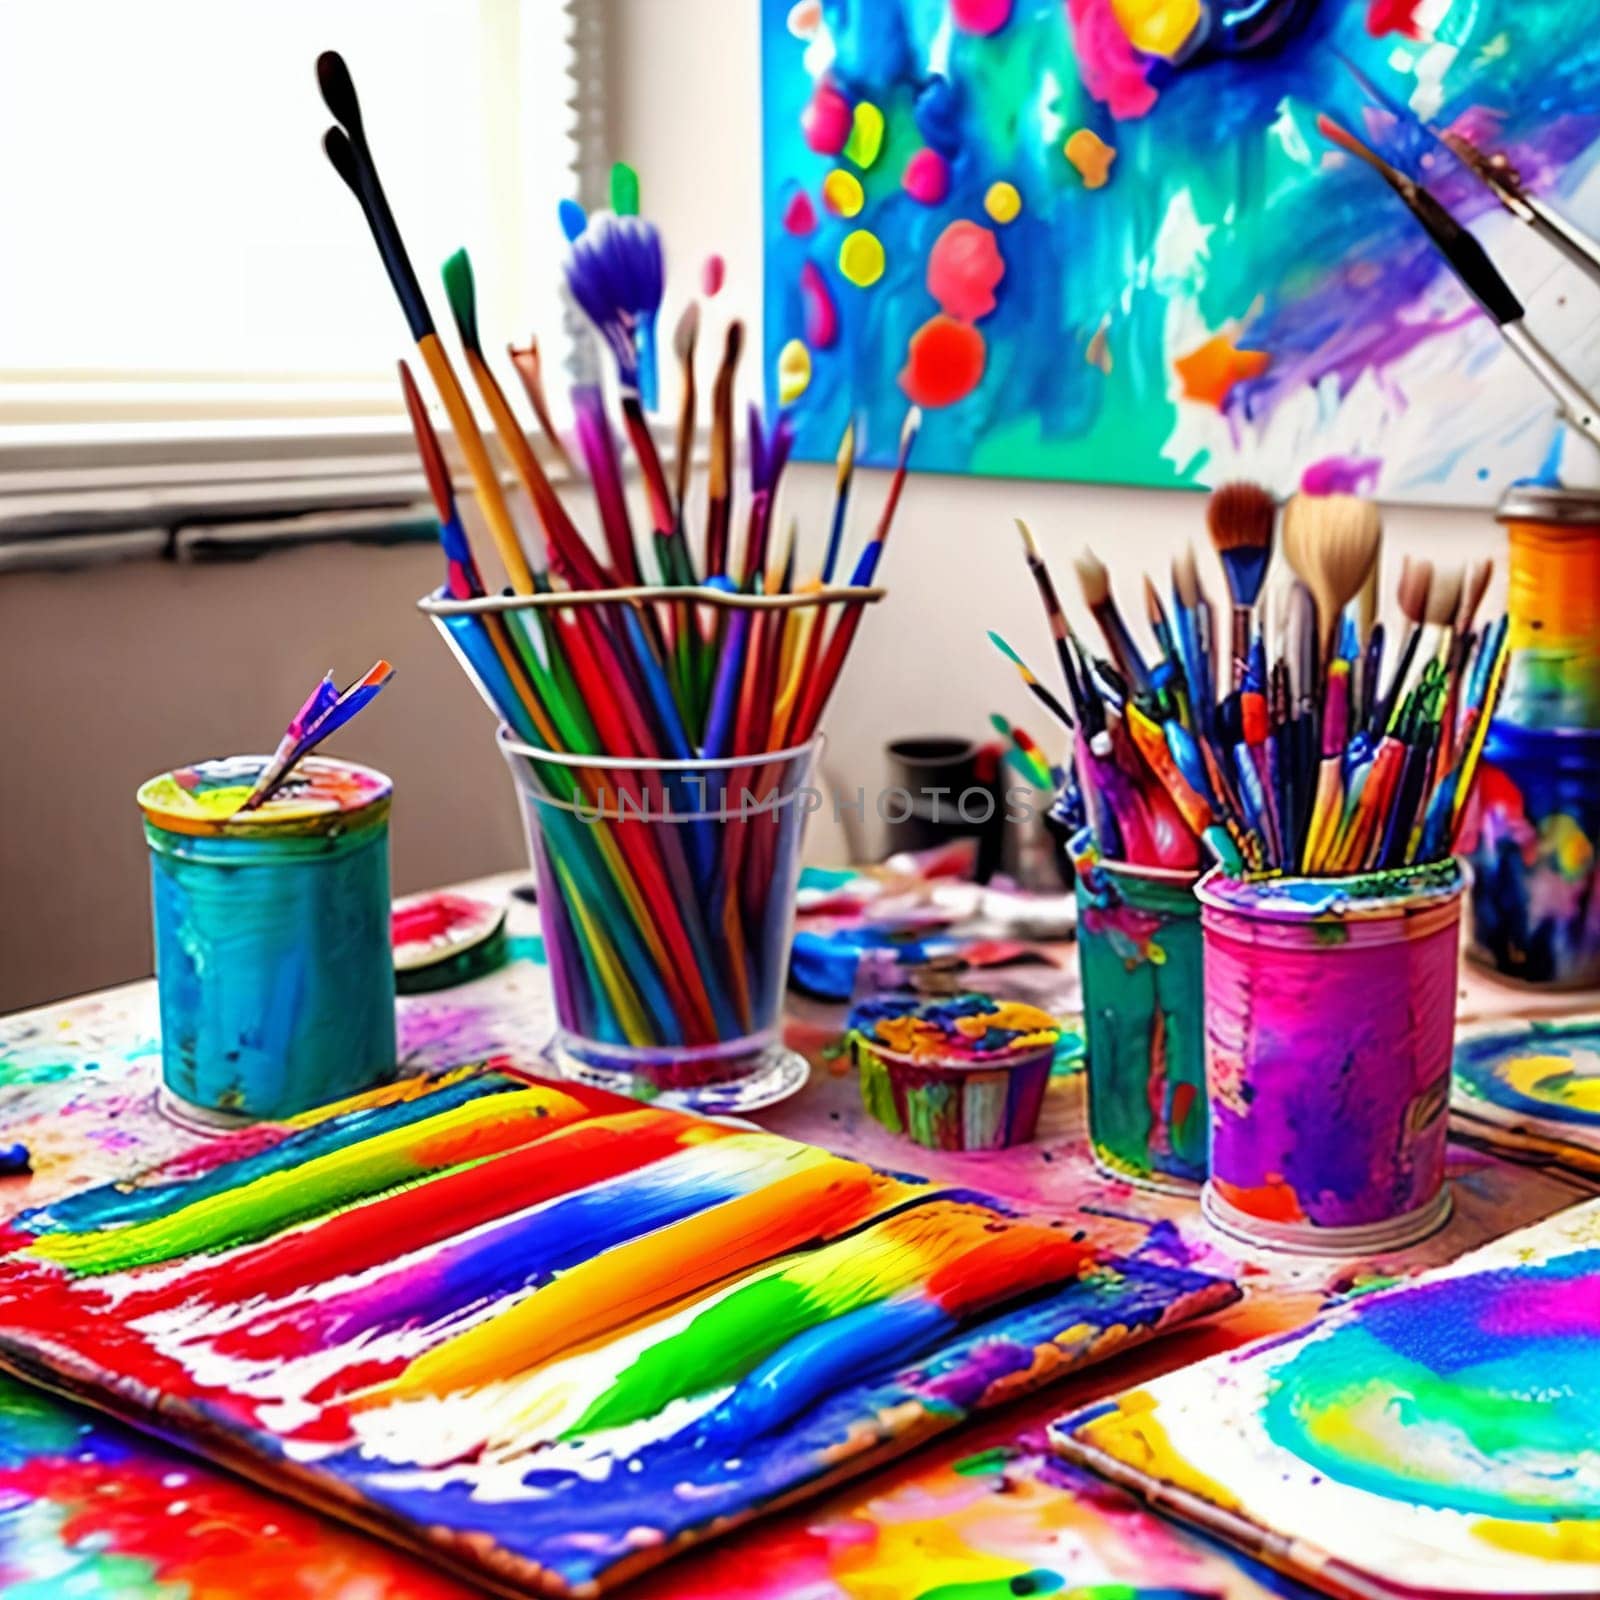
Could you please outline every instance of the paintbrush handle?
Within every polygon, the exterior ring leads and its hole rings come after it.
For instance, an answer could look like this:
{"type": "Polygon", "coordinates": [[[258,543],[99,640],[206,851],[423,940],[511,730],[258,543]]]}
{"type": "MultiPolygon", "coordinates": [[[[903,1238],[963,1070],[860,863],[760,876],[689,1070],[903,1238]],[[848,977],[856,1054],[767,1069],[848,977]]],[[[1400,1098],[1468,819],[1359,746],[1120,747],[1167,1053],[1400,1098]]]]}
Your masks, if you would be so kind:
{"type": "Polygon", "coordinates": [[[1593,445],[1600,447],[1600,405],[1531,332],[1520,318],[1500,323],[1500,332],[1505,341],[1554,398],[1564,419],[1593,445]]]}
{"type": "Polygon", "coordinates": [[[1235,691],[1242,690],[1248,672],[1253,610],[1251,606],[1236,604],[1232,607],[1231,628],[1232,686],[1235,691]]]}

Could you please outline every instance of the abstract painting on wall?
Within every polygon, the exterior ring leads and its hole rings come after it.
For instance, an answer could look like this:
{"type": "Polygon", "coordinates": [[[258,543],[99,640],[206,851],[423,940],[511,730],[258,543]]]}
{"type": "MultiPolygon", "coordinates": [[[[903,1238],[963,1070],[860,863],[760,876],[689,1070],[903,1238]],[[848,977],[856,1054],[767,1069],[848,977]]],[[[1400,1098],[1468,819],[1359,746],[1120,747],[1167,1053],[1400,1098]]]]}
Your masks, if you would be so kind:
{"type": "Polygon", "coordinates": [[[1301,1329],[1205,1361],[1067,1417],[1050,1431],[1058,1450],[1334,1595],[1416,1600],[1433,1597],[1600,1594],[1600,1451],[1593,1421],[1600,1398],[1600,1200],[1572,1208],[1401,1287],[1358,1295],[1301,1329]]]}
{"type": "Polygon", "coordinates": [[[1460,288],[1410,214],[1371,170],[1317,132],[1319,111],[1355,130],[1473,227],[1524,300],[1529,324],[1582,380],[1600,381],[1600,290],[1511,217],[1435,136],[1449,131],[1509,157],[1525,185],[1590,232],[1600,232],[1600,33],[1587,0],[901,0],[763,0],[765,320],[769,382],[794,408],[802,458],[830,459],[853,417],[859,458],[888,463],[909,400],[927,411],[917,461],[934,470],[1158,486],[1206,486],[1246,473],[1280,491],[1342,488],[1424,503],[1491,504],[1507,482],[1545,470],[1597,470],[1587,443],[1565,437],[1548,399],[1460,288]]]}
{"type": "Polygon", "coordinates": [[[489,1068],[407,1080],[307,1117],[223,1136],[134,1181],[80,1190],[21,1213],[0,1231],[0,1361],[13,1372],[67,1393],[415,1549],[473,1580],[544,1595],[593,1594],[689,1545],[889,1457],[977,1412],[1238,1298],[1234,1284],[1160,1263],[1107,1257],[1065,1219],[1029,1217],[973,1192],[898,1177],[746,1125],[714,1123],[582,1088],[489,1068]]]}

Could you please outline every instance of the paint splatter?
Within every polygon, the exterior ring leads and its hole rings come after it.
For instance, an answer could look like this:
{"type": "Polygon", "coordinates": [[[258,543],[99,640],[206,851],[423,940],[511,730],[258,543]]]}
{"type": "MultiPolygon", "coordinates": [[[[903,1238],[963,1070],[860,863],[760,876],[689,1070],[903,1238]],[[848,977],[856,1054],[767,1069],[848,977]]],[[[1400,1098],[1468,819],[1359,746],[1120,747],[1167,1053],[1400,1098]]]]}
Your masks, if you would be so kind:
{"type": "Polygon", "coordinates": [[[1091,129],[1079,128],[1067,139],[1063,148],[1065,156],[1079,174],[1085,187],[1092,190],[1103,188],[1108,183],[1112,164],[1116,157],[1116,151],[1091,129]]]}
{"type": "Polygon", "coordinates": [[[855,175],[842,168],[836,168],[829,172],[823,180],[822,195],[825,208],[835,216],[849,218],[858,215],[863,207],[865,199],[863,187],[855,175]]]}
{"type": "Polygon", "coordinates": [[[1200,26],[1206,19],[1200,0],[1111,0],[1113,14],[1133,48],[1140,53],[1174,60],[1185,53],[1200,26]]]}
{"type": "Polygon", "coordinates": [[[860,288],[870,287],[882,277],[885,267],[885,254],[883,245],[876,235],[869,230],[857,229],[847,235],[840,245],[838,261],[840,272],[845,279],[860,288]]]}
{"type": "Polygon", "coordinates": [[[719,254],[713,253],[707,255],[702,265],[701,286],[703,294],[708,298],[714,298],[721,290],[725,281],[726,271],[725,259],[719,254]]]}
{"type": "Polygon", "coordinates": [[[984,208],[990,219],[1001,225],[1009,224],[1020,214],[1022,207],[1022,198],[1016,187],[1009,182],[1003,180],[993,183],[985,193],[984,208]]]}
{"type": "Polygon", "coordinates": [[[853,120],[852,108],[843,95],[829,83],[825,81],[818,84],[803,115],[801,125],[805,141],[812,150],[822,155],[837,155],[842,152],[850,134],[853,120]]]}
{"type": "Polygon", "coordinates": [[[1374,37],[1396,32],[1409,39],[1420,39],[1424,36],[1417,14],[1421,6],[1421,0],[1369,0],[1365,26],[1374,37]]]}
{"type": "Polygon", "coordinates": [[[872,102],[863,100],[857,103],[853,111],[850,133],[841,153],[862,170],[870,169],[876,162],[883,146],[885,124],[882,111],[872,102]]]}
{"type": "Polygon", "coordinates": [[[993,311],[996,304],[995,290],[1005,273],[1005,264],[992,230],[965,219],[950,223],[938,237],[929,254],[926,278],[928,290],[948,316],[973,323],[993,311]]]}
{"type": "Polygon", "coordinates": [[[1143,117],[1155,106],[1158,95],[1147,79],[1145,68],[1118,21],[1111,0],[1068,0],[1068,8],[1082,81],[1092,98],[1107,107],[1113,117],[1122,122],[1143,117]]]}
{"type": "Polygon", "coordinates": [[[979,36],[990,36],[1000,31],[1010,20],[1013,0],[950,0],[950,14],[955,26],[965,32],[979,36]]]}
{"type": "Polygon", "coordinates": [[[827,349],[832,347],[838,335],[838,315],[824,275],[815,263],[809,260],[802,265],[800,277],[800,291],[804,305],[804,342],[813,349],[827,349]]]}
{"type": "Polygon", "coordinates": [[[808,235],[814,231],[817,225],[817,216],[815,207],[808,193],[803,189],[796,189],[790,196],[784,206],[782,224],[785,231],[791,235],[801,237],[808,235]]]}
{"type": "Polygon", "coordinates": [[[925,147],[915,152],[909,159],[902,175],[902,187],[913,199],[926,206],[936,205],[945,199],[949,188],[949,170],[945,159],[935,150],[925,147]]]}
{"type": "Polygon", "coordinates": [[[777,389],[781,405],[790,405],[804,393],[811,380],[812,364],[810,352],[803,341],[797,339],[787,342],[780,353],[777,389]]]}
{"type": "Polygon", "coordinates": [[[1324,458],[1309,465],[1301,475],[1300,489],[1311,495],[1349,494],[1354,495],[1370,495],[1375,492],[1382,469],[1382,460],[1375,457],[1335,457],[1324,458]]]}
{"type": "Polygon", "coordinates": [[[1241,382],[1258,377],[1269,368],[1271,358],[1266,352],[1240,348],[1229,334],[1220,332],[1186,355],[1175,360],[1174,367],[1184,397],[1222,410],[1234,386],[1241,382]]]}

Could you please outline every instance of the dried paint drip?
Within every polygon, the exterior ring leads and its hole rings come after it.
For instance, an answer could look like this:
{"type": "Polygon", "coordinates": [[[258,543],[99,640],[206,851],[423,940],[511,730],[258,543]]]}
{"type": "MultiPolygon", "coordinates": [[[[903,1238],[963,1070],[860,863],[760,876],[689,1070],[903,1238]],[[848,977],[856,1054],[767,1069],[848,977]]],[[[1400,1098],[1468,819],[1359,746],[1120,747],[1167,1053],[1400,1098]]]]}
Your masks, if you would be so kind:
{"type": "Polygon", "coordinates": [[[1449,1211],[1443,1182],[1462,879],[1453,861],[1354,879],[1235,881],[1212,874],[1198,886],[1203,921],[1211,1172],[1204,1199],[1213,1221],[1255,1242],[1316,1249],[1397,1247],[1438,1227],[1449,1211]]]}
{"type": "Polygon", "coordinates": [[[1484,745],[1478,833],[1468,855],[1472,865],[1470,952],[1487,964],[1521,981],[1586,988],[1600,982],[1600,749],[1600,732],[1526,728],[1496,717],[1484,745]]]}
{"type": "Polygon", "coordinates": [[[147,782],[139,792],[150,863],[166,1089],[186,1106],[231,1117],[285,1117],[373,1086],[395,1070],[394,973],[389,926],[388,833],[389,781],[371,770],[316,757],[304,760],[274,797],[249,814],[235,815],[267,761],[253,756],[180,769],[147,782]]]}
{"type": "Polygon", "coordinates": [[[109,1185],[15,1219],[0,1266],[0,1349],[42,1371],[68,1370],[92,1398],[159,1396],[161,1427],[274,1483],[287,1461],[301,1489],[362,1519],[388,1521],[471,1576],[546,1594],[594,1593],[710,1529],[720,1529],[1082,1361],[1237,1296],[1232,1286],[1156,1263],[1103,1261],[1064,1224],[1022,1218],[980,1197],[903,1179],[763,1132],[706,1122],[576,1087],[488,1072],[396,1085],[297,1127],[264,1149],[253,1130],[129,1185],[109,1185]]]}
{"type": "Polygon", "coordinates": [[[852,1011],[846,1030],[852,1057],[858,1067],[863,1104],[877,1122],[927,1148],[963,1150],[996,1149],[1028,1141],[1033,1135],[1061,1032],[1058,1020],[1033,1006],[966,993],[949,999],[925,1000],[913,995],[890,995],[863,1002],[852,1011]]]}
{"type": "Polygon", "coordinates": [[[1195,875],[1102,862],[1077,877],[1078,946],[1084,1001],[1090,1141],[1096,1163],[1115,1175],[1145,1186],[1191,1188],[1206,1177],[1207,1118],[1200,906],[1194,895],[1195,875]]]}
{"type": "Polygon", "coordinates": [[[1600,1590],[1600,1457],[1592,1422],[1600,1396],[1600,1204],[1591,1202],[1500,1241],[1412,1284],[1356,1298],[1297,1333],[1199,1364],[1064,1420],[1052,1433],[1065,1453],[1163,1498],[1177,1488],[1203,1525],[1284,1553],[1291,1571],[1338,1572],[1338,1587],[1373,1596],[1591,1594],[1600,1590]]]}

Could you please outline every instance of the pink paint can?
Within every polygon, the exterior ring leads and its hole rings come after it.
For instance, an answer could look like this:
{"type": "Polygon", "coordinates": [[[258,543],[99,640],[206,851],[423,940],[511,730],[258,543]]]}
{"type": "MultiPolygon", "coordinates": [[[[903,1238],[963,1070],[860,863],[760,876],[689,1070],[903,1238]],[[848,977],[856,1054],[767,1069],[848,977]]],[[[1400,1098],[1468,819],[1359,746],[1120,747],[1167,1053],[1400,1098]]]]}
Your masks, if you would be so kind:
{"type": "Polygon", "coordinates": [[[1342,1256],[1399,1248],[1434,1232],[1450,1214],[1444,1175],[1462,887],[1457,864],[1448,861],[1344,878],[1235,881],[1214,870],[1198,886],[1204,940],[1210,1175],[1201,1197],[1205,1214],[1220,1229],[1251,1244],[1342,1256]]]}

